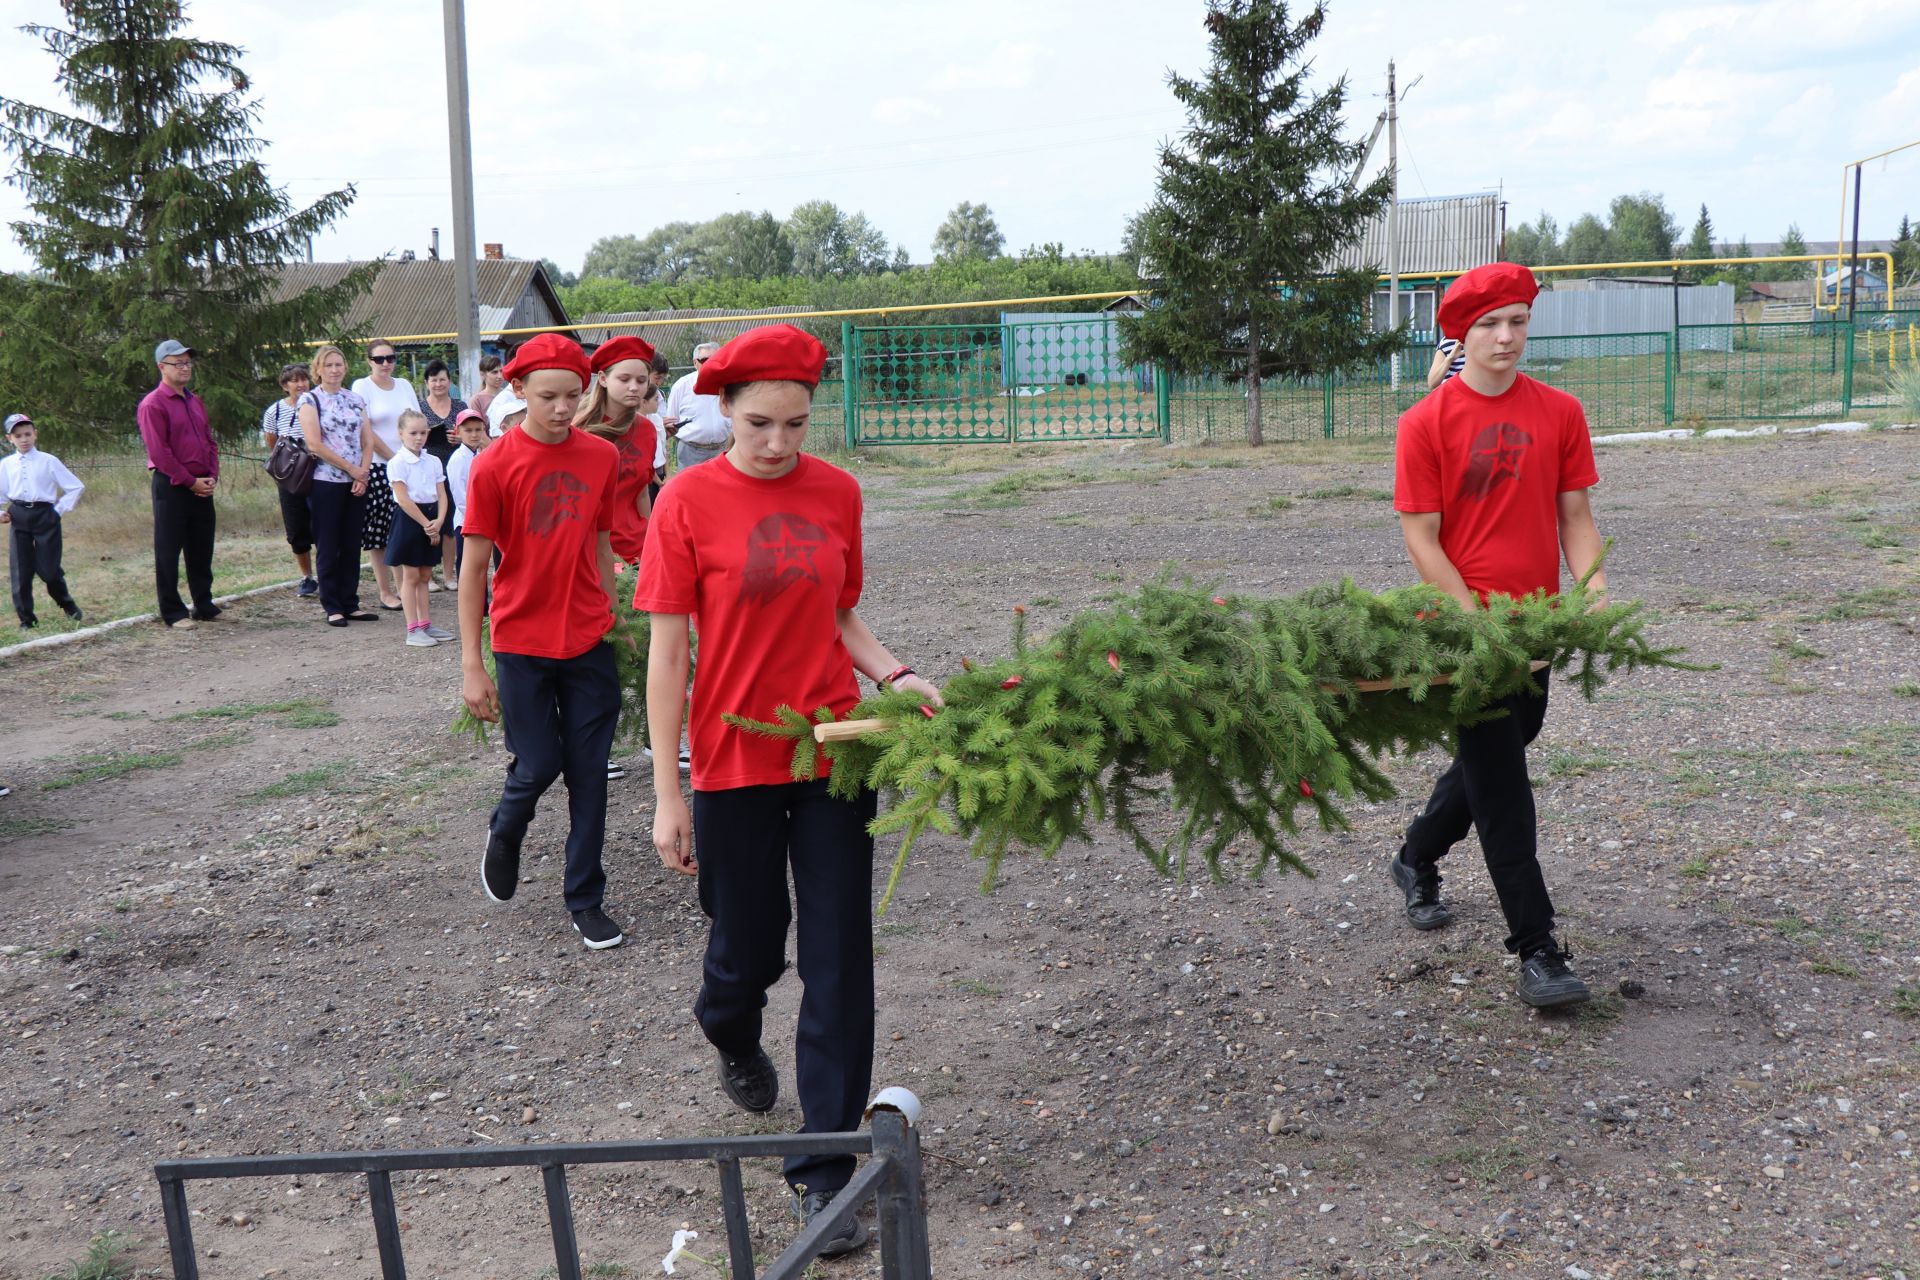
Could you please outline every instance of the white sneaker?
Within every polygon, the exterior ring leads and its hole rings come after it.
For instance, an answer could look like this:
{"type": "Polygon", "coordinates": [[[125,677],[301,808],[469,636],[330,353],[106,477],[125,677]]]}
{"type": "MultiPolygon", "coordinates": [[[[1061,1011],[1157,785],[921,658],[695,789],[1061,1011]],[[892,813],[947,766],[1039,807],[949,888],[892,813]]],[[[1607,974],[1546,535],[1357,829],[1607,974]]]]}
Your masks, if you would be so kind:
{"type": "Polygon", "coordinates": [[[680,770],[690,772],[691,768],[691,758],[690,747],[684,742],[680,748],[678,762],[680,770]]]}
{"type": "Polygon", "coordinates": [[[410,647],[435,647],[440,643],[424,631],[416,629],[408,632],[405,639],[405,646],[410,647]]]}
{"type": "Polygon", "coordinates": [[[425,629],[427,635],[439,642],[447,642],[455,639],[454,634],[430,623],[425,629]]]}
{"type": "Polygon", "coordinates": [[[428,589],[429,593],[435,593],[444,592],[447,588],[443,581],[437,578],[429,580],[428,589]]]}

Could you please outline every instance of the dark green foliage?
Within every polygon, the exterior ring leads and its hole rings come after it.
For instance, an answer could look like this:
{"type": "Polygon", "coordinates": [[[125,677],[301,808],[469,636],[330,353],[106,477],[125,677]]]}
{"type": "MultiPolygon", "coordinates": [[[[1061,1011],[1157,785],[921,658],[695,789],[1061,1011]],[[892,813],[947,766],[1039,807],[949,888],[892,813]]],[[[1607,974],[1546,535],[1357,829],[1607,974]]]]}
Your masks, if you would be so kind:
{"type": "Polygon", "coordinates": [[[332,193],[299,210],[267,178],[252,129],[258,110],[234,45],[188,38],[182,6],[169,0],[66,0],[69,28],[26,26],[61,63],[59,85],[74,105],[71,114],[0,96],[0,138],[16,161],[12,179],[26,194],[31,215],[11,228],[35,264],[29,274],[0,276],[0,376],[43,425],[98,441],[127,439],[138,399],[158,381],[151,351],[158,340],[173,336],[200,350],[194,389],[205,399],[215,431],[228,439],[255,429],[261,402],[275,395],[271,372],[307,351],[298,342],[326,332],[371,282],[374,263],[334,287],[279,301],[273,298],[274,265],[304,255],[308,240],[345,214],[353,188],[332,193]]]}
{"type": "Polygon", "coordinates": [[[1170,91],[1187,110],[1188,124],[1178,140],[1162,150],[1156,198],[1138,223],[1136,239],[1156,289],[1156,306],[1120,322],[1126,362],[1163,362],[1177,374],[1226,376],[1248,384],[1248,439],[1261,444],[1260,381],[1268,377],[1310,377],[1378,362],[1402,345],[1405,335],[1371,332],[1371,299],[1377,283],[1374,264],[1335,270],[1331,264],[1390,199],[1390,174],[1356,190],[1346,182],[1362,146],[1345,138],[1346,80],[1314,92],[1308,48],[1325,23],[1322,5],[1293,22],[1283,0],[1214,0],[1206,14],[1213,59],[1203,79],[1169,75],[1170,91]]]}
{"type": "MultiPolygon", "coordinates": [[[[1559,597],[1495,598],[1490,608],[1470,612],[1428,585],[1371,595],[1346,581],[1283,599],[1214,596],[1206,589],[1162,580],[1029,644],[1017,612],[1013,656],[960,674],[943,688],[946,707],[930,717],[907,692],[882,693],[855,708],[850,717],[886,720],[888,732],[826,745],[836,795],[871,786],[893,798],[874,830],[905,833],[888,894],[918,836],[929,828],[970,838],[991,886],[1001,859],[1016,842],[1048,856],[1104,821],[1128,835],[1158,869],[1185,871],[1196,852],[1216,877],[1229,854],[1246,852],[1256,873],[1272,863],[1308,871],[1286,844],[1305,817],[1325,829],[1344,829],[1343,800],[1380,801],[1395,794],[1379,760],[1449,743],[1455,730],[1530,683],[1529,659],[1546,659],[1590,699],[1612,671],[1685,664],[1647,638],[1635,603],[1598,607],[1578,586],[1559,597]],[[1404,689],[1361,694],[1354,681],[1394,678],[1404,689]],[[1170,809],[1177,825],[1170,840],[1154,834],[1159,815],[1170,809]]],[[[796,777],[813,768],[810,720],[788,709],[758,732],[797,738],[796,777]]]]}
{"type": "MultiPolygon", "coordinates": [[[[614,650],[621,699],[615,742],[627,745],[645,745],[647,741],[646,673],[650,636],[650,614],[616,609],[614,626],[606,638],[614,650]]],[[[488,725],[462,705],[450,725],[450,733],[470,737],[483,746],[488,740],[488,725]]],[[[489,632],[483,630],[481,643],[483,660],[490,677],[494,675],[495,667],[489,632]]]]}

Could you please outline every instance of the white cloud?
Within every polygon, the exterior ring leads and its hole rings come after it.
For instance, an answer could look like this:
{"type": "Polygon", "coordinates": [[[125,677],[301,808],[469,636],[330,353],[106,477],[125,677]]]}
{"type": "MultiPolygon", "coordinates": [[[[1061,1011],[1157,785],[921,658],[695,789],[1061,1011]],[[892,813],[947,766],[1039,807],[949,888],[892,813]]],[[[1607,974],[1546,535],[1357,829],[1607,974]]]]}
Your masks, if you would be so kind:
{"type": "Polygon", "coordinates": [[[876,122],[882,124],[902,124],[926,117],[939,115],[938,109],[925,99],[916,97],[890,97],[878,100],[871,106],[870,117],[876,122]]]}

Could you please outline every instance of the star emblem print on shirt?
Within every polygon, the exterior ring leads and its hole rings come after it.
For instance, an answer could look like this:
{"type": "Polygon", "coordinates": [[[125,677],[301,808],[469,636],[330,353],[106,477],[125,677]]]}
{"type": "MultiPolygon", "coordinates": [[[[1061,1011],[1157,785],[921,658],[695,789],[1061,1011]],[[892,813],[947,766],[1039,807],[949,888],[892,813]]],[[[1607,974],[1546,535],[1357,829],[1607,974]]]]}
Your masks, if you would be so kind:
{"type": "Polygon", "coordinates": [[[762,604],[771,602],[798,581],[820,582],[815,556],[827,547],[827,535],[820,527],[800,516],[788,513],[779,513],[761,519],[748,534],[740,597],[742,601],[762,604]]]}
{"type": "Polygon", "coordinates": [[[1513,424],[1501,422],[1489,425],[1476,434],[1469,451],[1469,465],[1462,477],[1456,500],[1485,498],[1501,483],[1518,479],[1521,463],[1534,437],[1513,424]]]}
{"type": "Polygon", "coordinates": [[[590,486],[569,472],[552,472],[540,478],[536,485],[528,517],[528,533],[544,537],[552,535],[564,522],[584,519],[580,504],[590,493],[590,486]]]}

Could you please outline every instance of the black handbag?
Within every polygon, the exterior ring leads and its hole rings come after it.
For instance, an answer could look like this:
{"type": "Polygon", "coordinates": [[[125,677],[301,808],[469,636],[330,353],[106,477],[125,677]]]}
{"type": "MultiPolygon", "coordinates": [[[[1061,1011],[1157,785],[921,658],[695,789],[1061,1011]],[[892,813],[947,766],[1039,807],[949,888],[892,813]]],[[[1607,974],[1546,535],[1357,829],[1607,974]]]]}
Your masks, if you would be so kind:
{"type": "Polygon", "coordinates": [[[286,494],[302,497],[310,490],[320,460],[297,438],[287,433],[279,433],[264,468],[286,494]]]}

